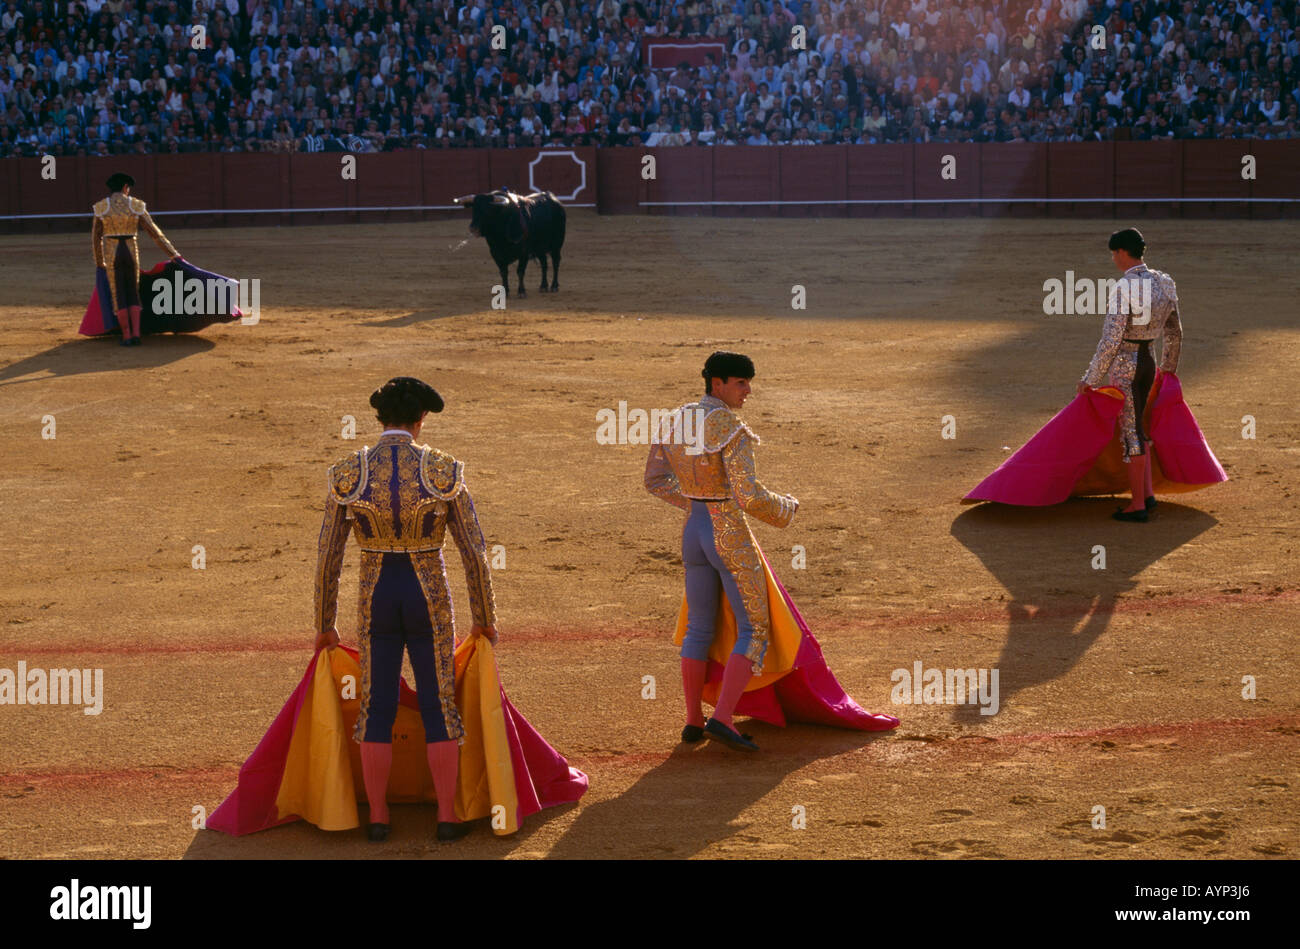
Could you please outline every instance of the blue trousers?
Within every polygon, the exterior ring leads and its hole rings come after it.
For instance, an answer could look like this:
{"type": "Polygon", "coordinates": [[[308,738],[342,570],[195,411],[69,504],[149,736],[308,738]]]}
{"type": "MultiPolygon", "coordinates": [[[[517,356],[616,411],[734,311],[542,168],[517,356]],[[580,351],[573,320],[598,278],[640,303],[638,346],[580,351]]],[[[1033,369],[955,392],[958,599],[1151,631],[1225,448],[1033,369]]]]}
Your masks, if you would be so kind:
{"type": "Polygon", "coordinates": [[[371,600],[369,629],[358,631],[367,640],[362,651],[363,660],[368,659],[368,669],[363,669],[362,710],[364,726],[360,741],[390,743],[398,707],[403,649],[410,655],[427,743],[449,740],[449,735],[441,704],[436,662],[435,631],[429,615],[430,608],[409,557],[403,554],[385,554],[371,600]]]}
{"type": "Polygon", "coordinates": [[[706,502],[692,500],[690,514],[682,534],[682,555],[685,568],[688,623],[681,650],[682,658],[706,660],[714,637],[720,592],[724,589],[737,623],[737,640],[732,654],[744,655],[749,646],[753,631],[737,582],[732,574],[723,563],[716,549],[712,522],[706,502]]]}

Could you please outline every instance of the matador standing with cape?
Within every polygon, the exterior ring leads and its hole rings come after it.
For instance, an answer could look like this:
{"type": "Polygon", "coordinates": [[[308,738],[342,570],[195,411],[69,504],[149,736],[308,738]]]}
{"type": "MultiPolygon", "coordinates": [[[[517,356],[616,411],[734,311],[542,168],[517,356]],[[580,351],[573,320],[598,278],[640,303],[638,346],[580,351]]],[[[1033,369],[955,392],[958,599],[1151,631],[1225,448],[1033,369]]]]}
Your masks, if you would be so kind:
{"type": "Polygon", "coordinates": [[[867,713],[842,690],[825,664],[818,645],[767,562],[748,525],[747,514],[779,528],[789,525],[800,505],[795,497],[768,490],[757,478],[753,454],[760,438],[735,415],[750,393],[755,367],[749,356],[720,350],[709,357],[702,372],[707,394],[675,411],[650,451],[645,472],[646,490],[689,513],[680,541],[686,574],[685,621],[678,624],[687,719],[681,738],[685,743],[707,738],[744,752],[759,750],[751,736],[737,732],[731,717],[738,712],[783,725],[788,718],[867,730],[889,730],[899,725],[897,717],[867,713]],[[701,708],[709,684],[710,657],[724,668],[714,690],[714,714],[706,723],[701,708]],[[734,637],[729,654],[717,654],[734,637]]]}

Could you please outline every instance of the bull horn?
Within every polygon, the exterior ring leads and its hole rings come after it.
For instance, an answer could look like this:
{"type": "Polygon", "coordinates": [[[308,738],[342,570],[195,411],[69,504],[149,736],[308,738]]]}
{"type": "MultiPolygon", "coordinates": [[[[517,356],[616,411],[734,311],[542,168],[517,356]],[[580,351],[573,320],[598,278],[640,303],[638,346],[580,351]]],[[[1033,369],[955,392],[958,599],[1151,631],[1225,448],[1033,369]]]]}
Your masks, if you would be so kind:
{"type": "Polygon", "coordinates": [[[476,196],[472,194],[470,194],[457,197],[452,199],[452,203],[457,204],[461,204],[469,202],[476,196]]]}

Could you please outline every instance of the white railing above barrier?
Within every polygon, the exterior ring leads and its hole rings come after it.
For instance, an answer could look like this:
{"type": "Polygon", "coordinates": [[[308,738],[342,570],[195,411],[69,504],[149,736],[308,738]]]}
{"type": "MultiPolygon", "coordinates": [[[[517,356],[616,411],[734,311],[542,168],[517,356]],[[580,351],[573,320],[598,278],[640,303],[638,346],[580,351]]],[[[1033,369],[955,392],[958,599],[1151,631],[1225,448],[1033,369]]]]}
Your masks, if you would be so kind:
{"type": "MultiPolygon", "coordinates": [[[[327,207],[303,208],[202,209],[186,210],[150,210],[150,216],[260,214],[344,213],[440,210],[463,211],[462,205],[445,205],[389,206],[327,207]]],[[[0,215],[0,221],[87,218],[92,215],[88,212],[0,215]]],[[[584,208],[595,208],[595,203],[563,203],[565,207],[584,208]]]]}

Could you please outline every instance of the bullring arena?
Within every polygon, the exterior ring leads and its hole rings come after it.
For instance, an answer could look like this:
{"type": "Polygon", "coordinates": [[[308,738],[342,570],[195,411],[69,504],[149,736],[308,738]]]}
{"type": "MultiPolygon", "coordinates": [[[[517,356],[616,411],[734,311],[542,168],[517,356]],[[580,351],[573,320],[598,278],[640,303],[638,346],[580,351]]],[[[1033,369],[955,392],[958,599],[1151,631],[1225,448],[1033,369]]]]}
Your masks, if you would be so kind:
{"type": "MultiPolygon", "coordinates": [[[[612,216],[571,208],[559,294],[530,295],[491,309],[495,268],[463,219],[274,227],[193,227],[158,219],[187,258],[221,273],[261,278],[261,321],[214,326],[199,334],[149,336],[138,350],[76,335],[92,275],[84,231],[1,236],[0,441],[10,527],[0,540],[0,665],[103,668],[104,711],[32,706],[0,708],[0,857],[298,858],[303,857],[1294,858],[1300,833],[1297,680],[1297,334],[1294,221],[1134,218],[775,218],[612,216]],[[431,380],[449,401],[421,437],[463,459],[488,544],[504,546],[505,568],[495,571],[501,680],[514,703],[591,783],[582,801],[534,814],[513,837],[473,834],[451,851],[432,843],[433,808],[396,804],[393,837],[382,847],[300,822],[238,839],[194,828],[194,813],[218,806],[311,658],[311,597],[326,466],[379,433],[365,397],[387,377],[407,373],[431,380]],[[671,632],[681,598],[680,515],[642,489],[645,446],[598,444],[596,412],[618,406],[671,407],[696,394],[702,357],[721,347],[750,353],[759,369],[744,417],[763,437],[758,470],[767,486],[799,495],[802,507],[790,528],[753,527],[847,692],[869,709],[899,715],[901,727],[880,734],[753,724],[760,755],[678,744],[682,693],[671,632]],[[1044,315],[1042,282],[1067,271],[1108,276],[1107,235],[1130,222],[1144,229],[1150,263],[1177,278],[1185,337],[1180,372],[1191,408],[1231,480],[1196,493],[1166,497],[1147,526],[1114,523],[1109,497],[1038,508],[961,505],[959,499],[1068,401],[1097,341],[1097,318],[1044,315]],[[1001,670],[1000,709],[890,703],[892,670],[928,666],[1001,670]],[[792,285],[806,287],[807,309],[791,310],[792,285]],[[357,419],[357,441],[340,438],[346,415],[357,419]],[[1094,545],[1106,546],[1107,569],[1091,568],[1094,545]],[[45,416],[56,418],[57,438],[41,438],[45,416]]],[[[354,643],[357,553],[350,545],[340,597],[340,634],[354,643]]],[[[459,557],[448,568],[462,633],[468,623],[459,557]]]]}

